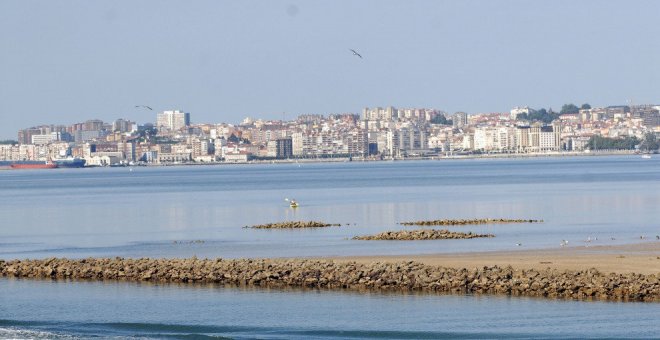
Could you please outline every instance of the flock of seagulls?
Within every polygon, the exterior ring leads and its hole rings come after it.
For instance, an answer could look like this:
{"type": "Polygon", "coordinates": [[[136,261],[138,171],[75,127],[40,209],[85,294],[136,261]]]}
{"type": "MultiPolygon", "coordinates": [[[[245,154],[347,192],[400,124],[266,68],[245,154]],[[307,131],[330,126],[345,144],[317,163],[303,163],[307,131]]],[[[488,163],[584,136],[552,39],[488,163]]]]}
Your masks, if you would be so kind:
{"type": "MultiPolygon", "coordinates": [[[[586,243],[586,247],[588,247],[591,242],[598,241],[598,237],[593,237],[589,236],[582,242],[586,243]]],[[[568,240],[562,239],[559,245],[562,247],[568,246],[569,242],[568,240]]],[[[646,239],[646,235],[641,235],[640,234],[639,239],[646,239]]],[[[660,240],[660,235],[655,235],[656,240],[660,240]]],[[[514,245],[518,246],[522,246],[522,243],[519,242],[514,245]]],[[[616,238],[614,237],[610,237],[610,240],[616,240],[616,238]]]]}

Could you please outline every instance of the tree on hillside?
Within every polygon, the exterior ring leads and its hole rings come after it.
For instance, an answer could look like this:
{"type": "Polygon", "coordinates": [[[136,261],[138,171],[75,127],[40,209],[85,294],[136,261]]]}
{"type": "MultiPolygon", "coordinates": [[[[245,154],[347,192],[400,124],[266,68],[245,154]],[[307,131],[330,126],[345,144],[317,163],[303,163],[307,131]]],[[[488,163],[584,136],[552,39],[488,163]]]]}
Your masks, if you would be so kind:
{"type": "Polygon", "coordinates": [[[558,119],[559,114],[552,112],[552,108],[548,111],[543,108],[533,111],[528,114],[521,114],[517,116],[516,120],[526,120],[536,122],[551,123],[553,120],[558,119]]]}
{"type": "Polygon", "coordinates": [[[437,114],[431,121],[431,123],[435,124],[448,125],[452,125],[452,120],[448,120],[443,114],[437,114]]]}
{"type": "Polygon", "coordinates": [[[240,143],[247,144],[251,144],[249,140],[245,138],[240,138],[236,136],[236,135],[232,133],[230,137],[229,135],[228,142],[229,142],[237,144],[240,143]]]}
{"type": "Polygon", "coordinates": [[[575,105],[571,103],[572,104],[564,104],[561,109],[560,114],[574,114],[579,112],[579,108],[575,105]]]}
{"type": "Polygon", "coordinates": [[[584,104],[582,104],[580,108],[581,109],[590,109],[592,108],[590,104],[586,103],[584,104]]]}

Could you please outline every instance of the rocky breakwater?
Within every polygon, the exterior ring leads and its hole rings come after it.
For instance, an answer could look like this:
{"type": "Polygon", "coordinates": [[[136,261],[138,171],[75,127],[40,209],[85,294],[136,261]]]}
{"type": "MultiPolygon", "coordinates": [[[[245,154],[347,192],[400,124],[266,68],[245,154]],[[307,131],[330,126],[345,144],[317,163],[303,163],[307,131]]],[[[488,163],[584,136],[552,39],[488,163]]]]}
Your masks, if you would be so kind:
{"type": "Polygon", "coordinates": [[[270,223],[266,224],[254,225],[250,227],[246,226],[245,228],[266,229],[284,229],[307,228],[315,228],[337,226],[341,226],[341,224],[331,224],[322,222],[312,221],[285,221],[287,222],[270,223]]]}
{"type": "Polygon", "coordinates": [[[602,273],[594,269],[577,271],[539,270],[515,270],[511,267],[492,266],[470,269],[432,266],[414,262],[383,262],[367,264],[352,262],[338,262],[326,260],[244,259],[225,260],[221,259],[99,259],[92,258],[76,260],[50,258],[52,259],[0,261],[0,275],[7,277],[94,280],[118,280],[189,283],[209,283],[271,287],[300,287],[363,290],[420,291],[453,293],[498,294],[576,299],[598,299],[628,301],[651,301],[660,302],[660,273],[654,275],[602,273]]]}
{"type": "Polygon", "coordinates": [[[477,234],[470,232],[465,233],[463,232],[454,232],[447,230],[441,230],[429,229],[431,230],[421,229],[423,230],[401,231],[389,231],[374,235],[358,236],[352,238],[355,240],[428,240],[451,239],[461,239],[484,238],[496,237],[492,234],[477,234]]]}
{"type": "Polygon", "coordinates": [[[519,223],[540,223],[544,220],[526,219],[492,219],[488,218],[486,219],[450,219],[432,220],[422,221],[404,222],[398,223],[405,226],[432,226],[447,225],[451,226],[460,225],[468,225],[491,224],[496,224],[519,223]]]}

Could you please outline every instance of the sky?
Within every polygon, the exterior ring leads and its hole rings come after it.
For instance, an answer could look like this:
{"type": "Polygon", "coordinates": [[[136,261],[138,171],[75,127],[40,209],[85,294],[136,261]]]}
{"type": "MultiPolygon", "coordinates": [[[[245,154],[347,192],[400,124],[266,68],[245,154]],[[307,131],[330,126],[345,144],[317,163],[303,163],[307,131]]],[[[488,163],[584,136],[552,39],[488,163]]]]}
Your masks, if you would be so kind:
{"type": "Polygon", "coordinates": [[[464,111],[469,113],[506,112],[517,105],[559,110],[564,103],[600,105],[660,104],[660,1],[555,0],[551,1],[502,0],[462,1],[309,1],[131,0],[99,1],[0,0],[0,139],[16,139],[18,129],[44,124],[70,124],[96,118],[109,122],[122,117],[141,123],[154,122],[158,111],[177,109],[190,113],[193,123],[238,123],[246,117],[290,120],[302,114],[359,113],[366,107],[386,106],[442,109],[447,112],[464,111]],[[154,111],[134,107],[148,104],[154,111]],[[351,48],[361,53],[362,59],[352,54],[351,48]]]}

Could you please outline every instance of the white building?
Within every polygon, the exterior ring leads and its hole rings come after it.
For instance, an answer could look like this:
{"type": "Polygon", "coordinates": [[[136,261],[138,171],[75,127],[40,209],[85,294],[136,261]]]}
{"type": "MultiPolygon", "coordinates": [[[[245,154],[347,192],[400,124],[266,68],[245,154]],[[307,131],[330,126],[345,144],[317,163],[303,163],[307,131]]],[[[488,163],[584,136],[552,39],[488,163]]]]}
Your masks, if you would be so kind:
{"type": "Polygon", "coordinates": [[[157,123],[156,125],[159,131],[177,131],[185,127],[190,125],[190,114],[177,110],[171,111],[165,111],[157,114],[157,123]]]}
{"type": "Polygon", "coordinates": [[[363,109],[363,113],[362,118],[364,120],[375,121],[380,120],[389,121],[398,118],[398,110],[392,106],[385,108],[377,107],[372,109],[368,108],[363,109]]]}
{"type": "Polygon", "coordinates": [[[488,127],[481,127],[475,129],[474,134],[474,150],[484,150],[488,151],[494,149],[496,143],[495,139],[497,135],[495,129],[488,127]]]}
{"type": "Polygon", "coordinates": [[[303,133],[301,132],[296,132],[291,135],[292,141],[293,155],[298,156],[303,154],[304,140],[303,133]]]}
{"type": "Polygon", "coordinates": [[[52,132],[49,134],[37,135],[33,135],[31,136],[31,140],[32,144],[39,145],[43,145],[48,144],[55,141],[59,141],[61,138],[61,133],[59,132],[52,132]]]}
{"type": "Polygon", "coordinates": [[[522,114],[526,114],[528,115],[534,111],[535,110],[533,110],[526,106],[522,107],[515,107],[510,111],[510,115],[511,119],[516,120],[518,115],[522,114]]]}

